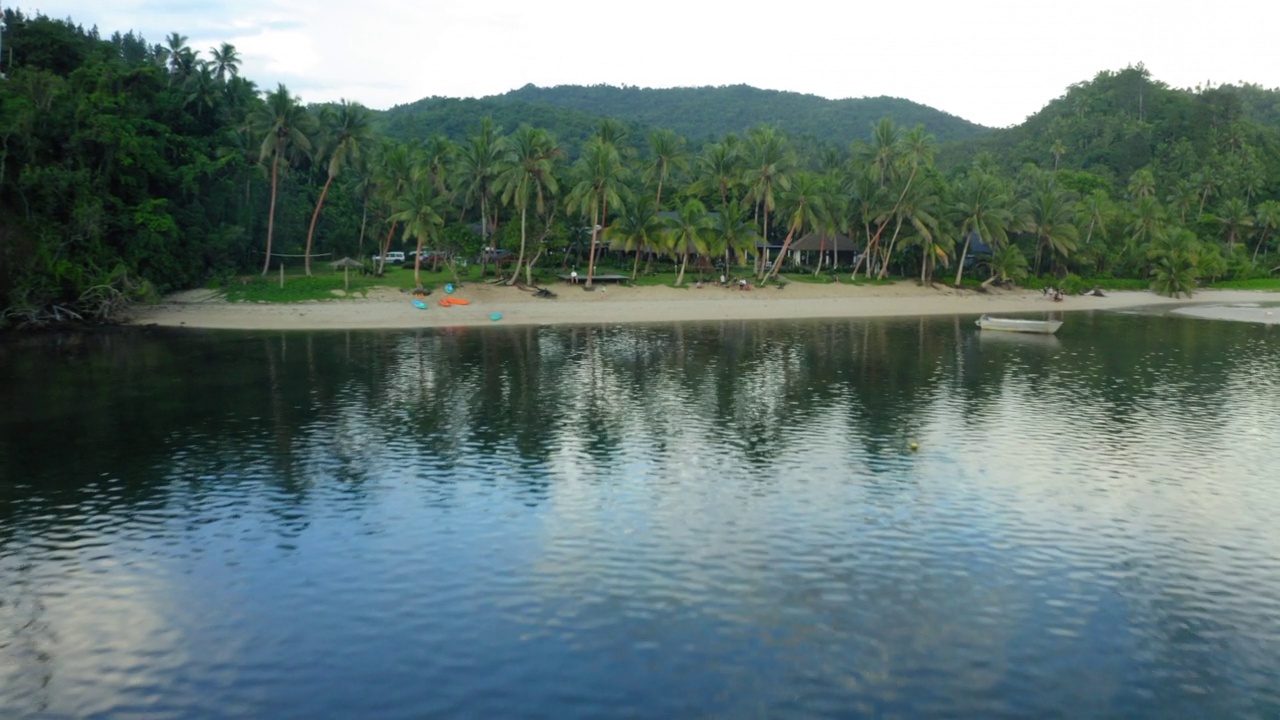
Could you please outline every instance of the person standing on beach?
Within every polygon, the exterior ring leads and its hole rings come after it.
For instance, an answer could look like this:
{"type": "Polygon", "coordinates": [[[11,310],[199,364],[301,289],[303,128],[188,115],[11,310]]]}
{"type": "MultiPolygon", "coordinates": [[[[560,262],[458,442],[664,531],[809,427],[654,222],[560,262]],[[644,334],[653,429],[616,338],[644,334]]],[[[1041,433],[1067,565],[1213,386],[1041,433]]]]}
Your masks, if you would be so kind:
{"type": "Polygon", "coordinates": [[[578,274],[576,270],[577,269],[573,269],[570,274],[571,283],[577,284],[578,278],[578,274]]]}

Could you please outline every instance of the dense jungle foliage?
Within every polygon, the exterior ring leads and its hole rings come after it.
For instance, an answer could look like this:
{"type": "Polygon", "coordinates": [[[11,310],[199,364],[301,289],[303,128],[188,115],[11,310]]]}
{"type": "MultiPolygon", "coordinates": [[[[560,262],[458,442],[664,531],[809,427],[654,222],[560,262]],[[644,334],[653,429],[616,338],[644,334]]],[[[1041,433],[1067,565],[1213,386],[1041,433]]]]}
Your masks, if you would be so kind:
{"type": "Polygon", "coordinates": [[[131,33],[106,37],[63,21],[6,10],[0,103],[0,325],[27,326],[78,318],[106,318],[145,295],[272,271],[282,262],[310,274],[315,266],[349,256],[362,261],[390,250],[427,249],[432,264],[465,257],[501,263],[511,279],[531,282],[537,263],[599,261],[636,275],[657,260],[679,271],[720,261],[762,278],[784,267],[817,275],[914,276],[925,282],[979,279],[1054,283],[1066,289],[1132,282],[1177,295],[1212,281],[1244,282],[1272,276],[1280,214],[1280,92],[1247,85],[1178,90],[1156,81],[1139,65],[1077,84],[1022,125],[940,144],[932,121],[896,115],[867,123],[855,142],[828,142],[795,118],[821,123],[825,111],[804,109],[816,99],[789,93],[766,94],[775,121],[723,133],[710,120],[729,111],[702,108],[695,97],[755,97],[753,88],[696,89],[674,93],[668,110],[648,116],[638,111],[651,91],[599,88],[521,89],[503,100],[436,102],[442,109],[428,125],[414,125],[403,112],[374,113],[353,102],[307,106],[284,86],[265,92],[239,74],[239,56],[231,45],[199,51],[177,32],[155,45],[131,33]]]}

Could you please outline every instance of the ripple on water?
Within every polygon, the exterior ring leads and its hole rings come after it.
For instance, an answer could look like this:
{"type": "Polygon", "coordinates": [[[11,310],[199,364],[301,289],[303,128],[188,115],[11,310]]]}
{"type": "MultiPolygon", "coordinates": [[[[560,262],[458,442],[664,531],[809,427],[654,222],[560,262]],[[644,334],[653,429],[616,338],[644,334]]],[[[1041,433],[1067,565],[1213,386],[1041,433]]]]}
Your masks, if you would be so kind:
{"type": "MultiPolygon", "coordinates": [[[[174,419],[131,456],[109,455],[83,484],[74,460],[51,457],[41,474],[0,494],[0,715],[316,716],[984,716],[1266,717],[1280,710],[1273,677],[1280,654],[1280,535],[1269,451],[1280,437],[1280,348],[1252,328],[1148,317],[1080,316],[1053,345],[978,342],[946,321],[536,330],[425,334],[374,333],[254,338],[236,347],[254,362],[225,371],[239,375],[174,419]]],[[[128,442],[126,431],[105,424],[82,452],[128,442]]],[[[120,404],[148,394],[122,386],[120,404]]],[[[0,440],[0,471],[15,455],[0,440]]]]}

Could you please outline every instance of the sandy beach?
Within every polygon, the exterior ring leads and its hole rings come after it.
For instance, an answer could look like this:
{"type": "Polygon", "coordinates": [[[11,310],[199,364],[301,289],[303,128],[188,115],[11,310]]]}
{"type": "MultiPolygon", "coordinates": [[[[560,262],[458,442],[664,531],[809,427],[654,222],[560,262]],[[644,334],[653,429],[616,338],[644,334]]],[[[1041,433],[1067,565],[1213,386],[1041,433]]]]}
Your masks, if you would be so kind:
{"type": "Polygon", "coordinates": [[[1056,302],[1037,291],[992,289],[988,294],[939,286],[928,288],[906,281],[891,285],[812,284],[793,282],[783,289],[768,288],[743,291],[713,286],[684,288],[598,285],[592,293],[570,284],[552,285],[555,299],[537,298],[533,293],[513,287],[471,283],[450,295],[469,301],[469,305],[442,307],[437,303],[446,293],[438,290],[428,298],[428,310],[415,309],[408,294],[394,289],[376,289],[365,298],[285,304],[224,302],[213,290],[195,290],[171,295],[158,304],[137,309],[130,324],[175,327],[254,330],[391,329],[485,325],[578,325],[696,321],[888,317],[969,314],[1048,313],[1154,306],[1195,307],[1279,302],[1280,294],[1244,291],[1200,291],[1191,299],[1174,300],[1148,292],[1107,292],[1105,297],[1072,296],[1056,302]]]}

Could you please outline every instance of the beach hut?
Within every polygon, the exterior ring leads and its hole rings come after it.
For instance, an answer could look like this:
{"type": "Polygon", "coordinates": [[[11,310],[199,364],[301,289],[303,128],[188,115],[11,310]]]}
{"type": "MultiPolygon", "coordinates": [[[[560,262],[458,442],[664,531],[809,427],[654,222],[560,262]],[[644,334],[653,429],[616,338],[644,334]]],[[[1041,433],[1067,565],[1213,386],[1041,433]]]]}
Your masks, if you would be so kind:
{"type": "Polygon", "coordinates": [[[817,266],[821,257],[825,255],[824,267],[850,266],[854,264],[860,252],[855,240],[841,234],[821,234],[817,232],[810,232],[792,243],[790,252],[799,254],[800,264],[809,267],[817,266]]]}
{"type": "Polygon", "coordinates": [[[345,257],[329,264],[335,269],[342,268],[344,271],[344,292],[349,291],[349,272],[350,268],[354,267],[358,268],[363,267],[362,263],[349,257],[345,257]]]}

